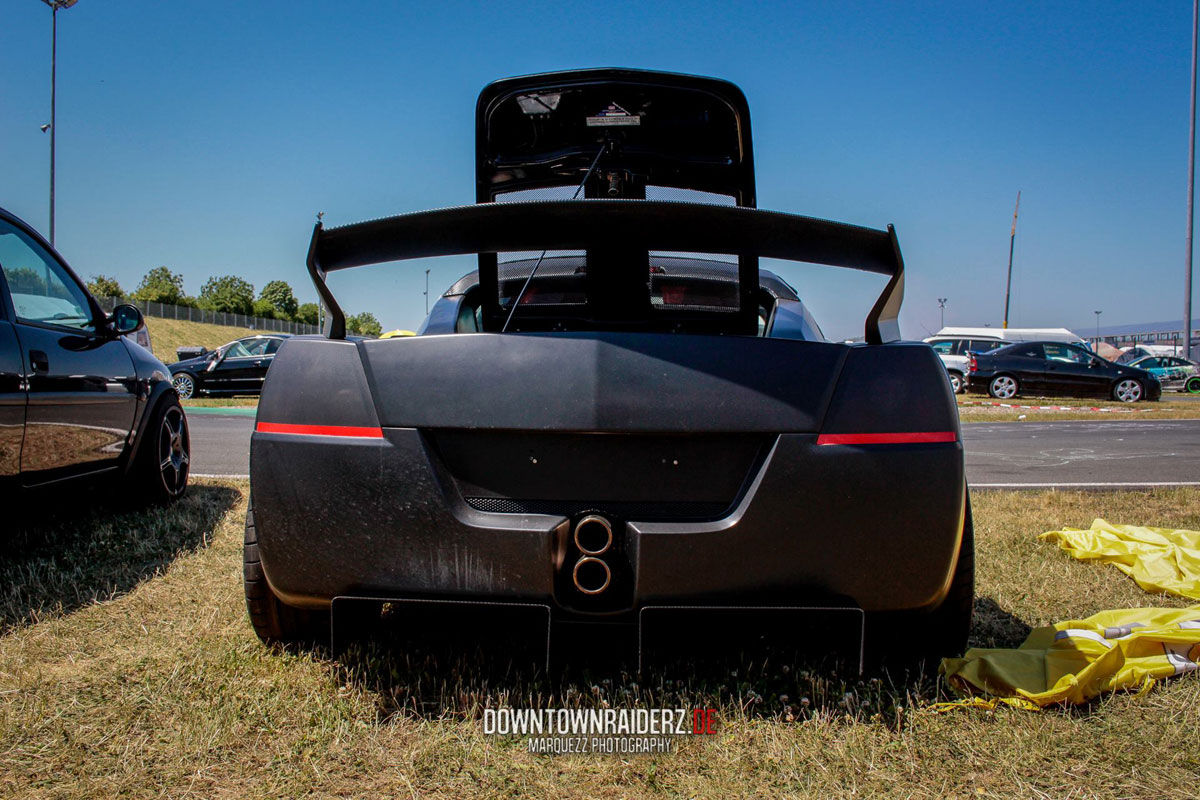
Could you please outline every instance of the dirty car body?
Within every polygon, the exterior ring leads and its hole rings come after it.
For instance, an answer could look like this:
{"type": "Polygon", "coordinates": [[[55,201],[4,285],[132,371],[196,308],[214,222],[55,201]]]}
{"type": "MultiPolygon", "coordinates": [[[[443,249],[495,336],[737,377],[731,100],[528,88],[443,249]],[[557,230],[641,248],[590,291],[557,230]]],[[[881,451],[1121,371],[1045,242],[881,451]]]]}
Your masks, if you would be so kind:
{"type": "Polygon", "coordinates": [[[610,623],[636,639],[675,610],[700,620],[785,609],[848,611],[856,622],[903,612],[936,622],[938,649],[957,649],[965,639],[971,601],[945,618],[951,592],[962,592],[970,522],[957,413],[941,363],[930,346],[899,341],[897,316],[903,291],[903,267],[895,233],[756,209],[747,104],[738,88],[719,80],[623,70],[591,70],[504,80],[486,87],[478,103],[477,204],[313,231],[308,266],[329,313],[324,337],[293,337],[280,349],[263,390],[251,451],[252,532],[248,532],[247,585],[255,627],[265,640],[328,635],[329,608],[362,597],[436,606],[475,603],[539,609],[535,624],[560,627],[610,623]],[[344,316],[324,280],[331,271],[369,264],[462,253],[479,254],[479,268],[446,291],[416,337],[345,342],[344,316]],[[865,270],[887,276],[887,286],[867,318],[863,345],[828,343],[792,288],[757,264],[767,257],[865,270]],[[719,204],[646,200],[664,188],[724,197],[719,204]],[[522,192],[548,188],[564,199],[524,202],[522,192]]]}

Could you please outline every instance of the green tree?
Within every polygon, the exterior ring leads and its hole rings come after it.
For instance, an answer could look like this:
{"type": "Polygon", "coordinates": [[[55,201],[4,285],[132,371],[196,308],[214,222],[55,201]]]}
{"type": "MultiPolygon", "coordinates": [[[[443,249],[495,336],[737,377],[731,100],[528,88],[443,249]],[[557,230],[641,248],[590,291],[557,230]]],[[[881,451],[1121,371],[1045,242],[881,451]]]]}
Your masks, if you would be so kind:
{"type": "Polygon", "coordinates": [[[259,301],[267,301],[273,308],[275,312],[274,316],[285,319],[294,319],[298,310],[298,302],[289,284],[281,280],[273,280],[264,286],[259,296],[259,301]]]}
{"type": "Polygon", "coordinates": [[[14,294],[25,294],[39,296],[46,296],[48,292],[45,278],[35,270],[27,267],[19,267],[5,270],[5,277],[9,286],[9,290],[14,294]]]}
{"type": "Polygon", "coordinates": [[[274,319],[280,316],[277,312],[275,306],[268,300],[260,298],[253,303],[253,315],[259,318],[274,319]]]}
{"type": "Polygon", "coordinates": [[[160,266],[150,270],[143,278],[137,290],[133,293],[132,298],[136,300],[174,304],[178,304],[184,295],[182,274],[173,273],[165,266],[160,266]]]}
{"type": "Polygon", "coordinates": [[[377,337],[382,333],[382,326],[371,312],[363,312],[359,314],[350,316],[346,319],[346,325],[348,332],[359,335],[377,337]]]}
{"type": "Polygon", "coordinates": [[[311,325],[319,325],[319,306],[315,303],[304,303],[299,306],[295,315],[295,320],[298,322],[311,325]]]}
{"type": "Polygon", "coordinates": [[[115,278],[103,275],[94,275],[87,285],[88,290],[95,296],[99,298],[124,298],[126,293],[115,278]]]}
{"type": "Polygon", "coordinates": [[[226,275],[210,278],[202,287],[199,298],[199,304],[204,308],[215,311],[250,315],[254,308],[254,290],[251,284],[238,276],[226,275]]]}

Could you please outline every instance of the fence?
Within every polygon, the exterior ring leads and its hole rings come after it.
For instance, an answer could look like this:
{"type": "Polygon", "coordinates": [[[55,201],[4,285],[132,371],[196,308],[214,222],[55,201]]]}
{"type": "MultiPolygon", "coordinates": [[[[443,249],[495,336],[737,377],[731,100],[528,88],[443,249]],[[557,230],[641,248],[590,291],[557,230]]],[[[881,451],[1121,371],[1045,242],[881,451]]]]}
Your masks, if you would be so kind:
{"type": "Polygon", "coordinates": [[[211,311],[193,307],[146,301],[110,297],[97,299],[105,312],[111,312],[117,304],[128,303],[137,306],[145,316],[169,319],[184,320],[273,332],[283,332],[297,334],[314,334],[320,332],[318,326],[278,319],[269,319],[234,313],[211,311]]]}

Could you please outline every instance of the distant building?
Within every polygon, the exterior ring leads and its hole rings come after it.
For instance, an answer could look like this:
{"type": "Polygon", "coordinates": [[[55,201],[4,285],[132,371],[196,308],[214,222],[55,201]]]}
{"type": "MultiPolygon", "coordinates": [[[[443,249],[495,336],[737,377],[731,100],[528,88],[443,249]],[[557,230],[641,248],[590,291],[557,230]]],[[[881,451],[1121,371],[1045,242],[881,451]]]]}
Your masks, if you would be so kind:
{"type": "MultiPolygon", "coordinates": [[[[1147,344],[1163,346],[1171,346],[1182,349],[1183,339],[1183,320],[1157,322],[1112,326],[1101,326],[1098,331],[1092,330],[1086,338],[1095,345],[1099,340],[1120,348],[1137,344],[1147,344]]],[[[1200,320],[1193,320],[1192,325],[1192,345],[1194,353],[1200,342],[1200,320]]]]}

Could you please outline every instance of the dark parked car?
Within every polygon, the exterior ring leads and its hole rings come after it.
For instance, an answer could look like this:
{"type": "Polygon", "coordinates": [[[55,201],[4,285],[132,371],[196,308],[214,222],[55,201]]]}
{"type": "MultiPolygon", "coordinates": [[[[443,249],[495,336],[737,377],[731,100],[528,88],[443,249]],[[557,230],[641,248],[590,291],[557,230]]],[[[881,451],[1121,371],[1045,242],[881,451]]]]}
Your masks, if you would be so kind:
{"type": "Polygon", "coordinates": [[[776,633],[795,639],[812,619],[836,617],[857,646],[884,647],[932,658],[963,649],[969,627],[973,593],[973,537],[955,401],[941,363],[930,346],[898,341],[904,269],[895,233],[756,209],[748,109],[740,89],[723,80],[628,70],[591,70],[506,79],[485,88],[477,104],[477,204],[313,231],[309,270],[328,313],[325,336],[294,337],[280,352],[264,386],[251,446],[252,507],[246,520],[245,589],[252,625],[264,641],[326,639],[355,604],[386,600],[390,614],[509,612],[543,643],[583,630],[646,645],[690,622],[710,635],[774,618],[776,633]],[[328,272],[357,266],[463,253],[479,253],[479,266],[440,297],[417,337],[347,342],[344,313],[324,281],[328,272]],[[763,257],[866,270],[889,278],[857,345],[827,342],[792,288],[758,266],[763,257]],[[523,203],[529,192],[548,189],[561,199],[523,203]],[[705,202],[643,199],[673,195],[705,202]]]}
{"type": "Polygon", "coordinates": [[[168,369],[144,348],[124,338],[144,327],[142,316],[136,306],[119,305],[107,316],[71,269],[40,235],[19,219],[0,208],[0,491],[89,477],[118,476],[150,500],[167,501],[180,497],[186,489],[190,455],[187,422],[171,384],[168,369]]]}
{"type": "Polygon", "coordinates": [[[246,337],[230,342],[214,351],[172,364],[169,368],[174,386],[180,397],[185,399],[207,395],[258,395],[278,349],[292,335],[273,333],[246,337]]]}
{"type": "Polygon", "coordinates": [[[1082,347],[1060,342],[1019,342],[987,353],[970,353],[968,368],[968,391],[987,394],[999,399],[1011,399],[1021,394],[1056,396],[1098,396],[1124,402],[1159,399],[1162,389],[1157,379],[1148,371],[1108,361],[1082,347]]]}

